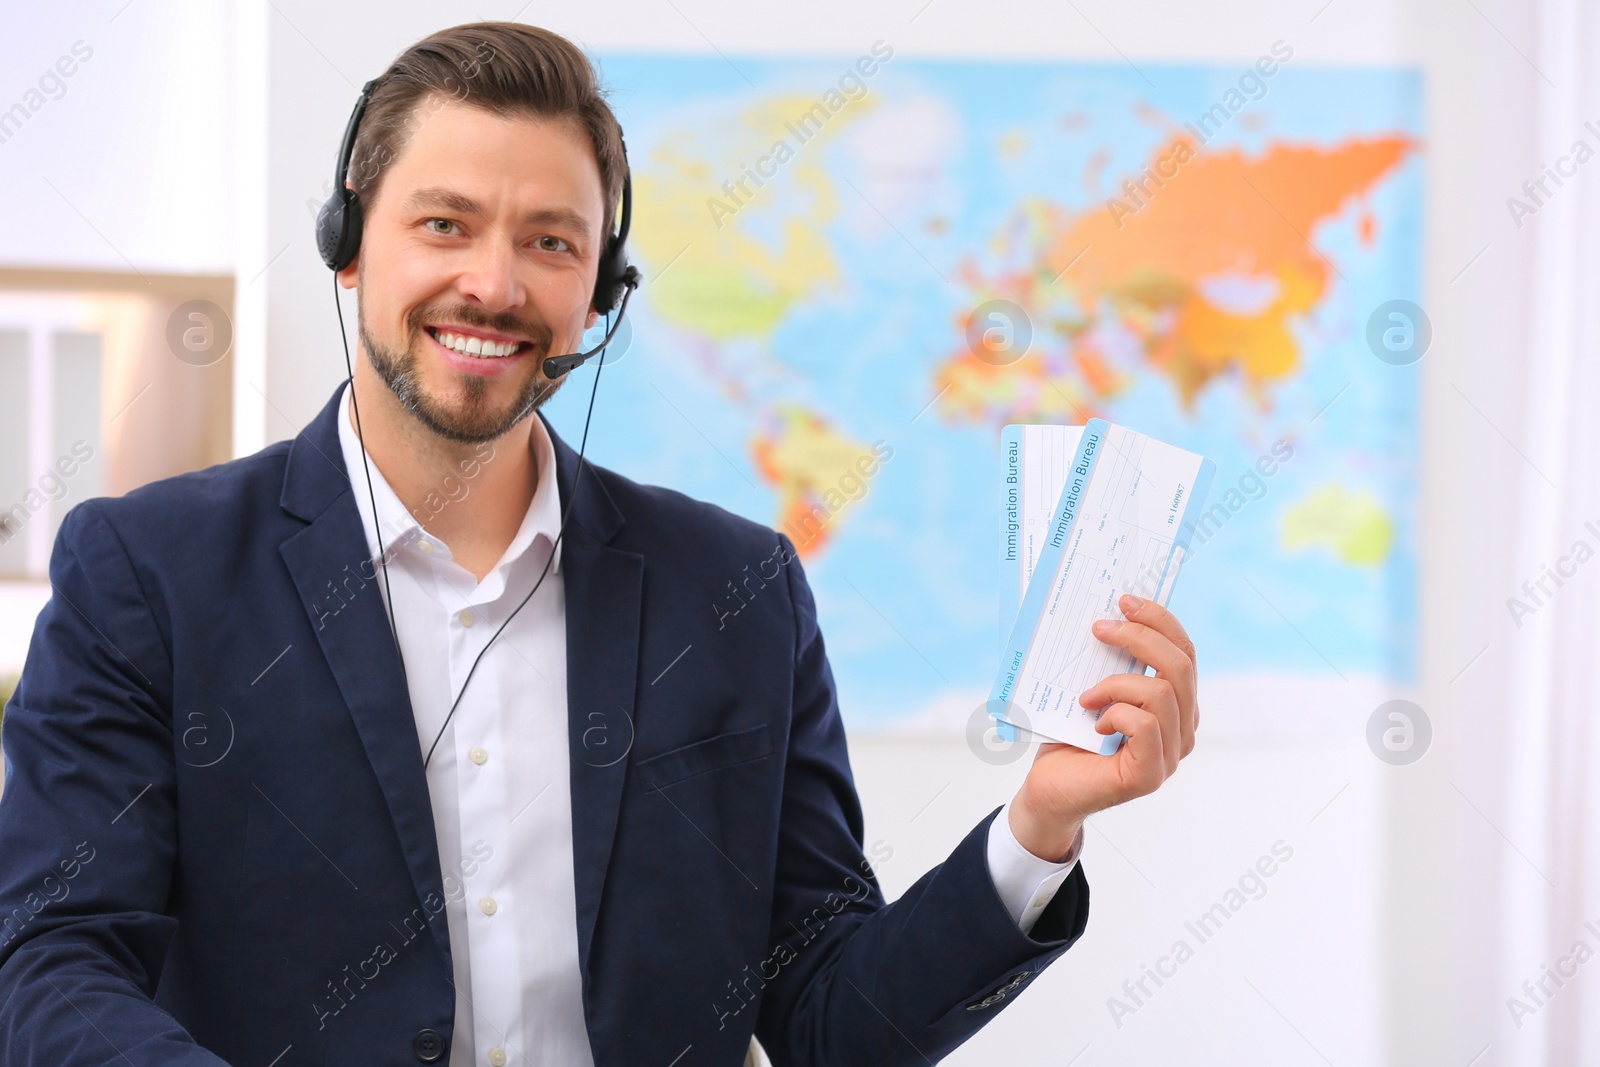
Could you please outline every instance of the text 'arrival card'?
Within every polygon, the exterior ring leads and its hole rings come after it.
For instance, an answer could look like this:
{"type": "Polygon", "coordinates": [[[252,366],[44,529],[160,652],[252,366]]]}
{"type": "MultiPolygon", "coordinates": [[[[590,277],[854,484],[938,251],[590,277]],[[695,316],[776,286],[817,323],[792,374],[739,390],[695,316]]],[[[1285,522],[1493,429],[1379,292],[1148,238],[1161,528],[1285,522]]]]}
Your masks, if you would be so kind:
{"type": "Polygon", "coordinates": [[[1098,618],[1122,619],[1118,598],[1129,592],[1166,605],[1214,474],[1211,460],[1098,418],[1083,426],[1009,425],[1002,435],[1001,589],[1002,663],[987,705],[1002,738],[1061,742],[1108,755],[1118,750],[1124,736],[1095,732],[1100,710],[1080,707],[1078,695],[1108,675],[1147,670],[1131,653],[1098,640],[1090,628],[1098,618]]]}

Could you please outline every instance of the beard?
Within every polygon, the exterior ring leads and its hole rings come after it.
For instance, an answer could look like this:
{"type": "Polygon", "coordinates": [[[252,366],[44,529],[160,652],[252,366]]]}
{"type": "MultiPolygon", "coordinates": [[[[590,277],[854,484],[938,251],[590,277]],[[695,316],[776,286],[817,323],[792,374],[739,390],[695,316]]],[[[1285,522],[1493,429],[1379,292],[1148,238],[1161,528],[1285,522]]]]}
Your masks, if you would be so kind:
{"type": "Polygon", "coordinates": [[[548,328],[488,315],[464,305],[442,315],[419,309],[407,317],[407,333],[412,339],[404,350],[391,349],[377,342],[367,328],[363,310],[358,302],[358,333],[370,364],[395,395],[402,407],[434,434],[459,443],[476,445],[500,438],[538,408],[559,387],[560,381],[550,382],[538,370],[550,347],[551,335],[548,328]],[[418,368],[424,357],[418,349],[430,339],[422,324],[429,316],[504,333],[531,333],[535,372],[525,380],[511,402],[497,408],[488,401],[490,379],[474,375],[455,375],[455,381],[463,395],[463,402],[454,408],[427,392],[418,368]]]}

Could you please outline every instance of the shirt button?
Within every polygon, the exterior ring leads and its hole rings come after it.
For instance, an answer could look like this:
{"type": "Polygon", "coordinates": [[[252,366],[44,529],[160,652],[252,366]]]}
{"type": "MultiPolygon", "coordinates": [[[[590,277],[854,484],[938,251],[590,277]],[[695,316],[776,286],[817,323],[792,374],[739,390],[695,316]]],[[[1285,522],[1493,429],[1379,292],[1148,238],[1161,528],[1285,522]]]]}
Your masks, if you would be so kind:
{"type": "Polygon", "coordinates": [[[486,915],[493,915],[497,909],[497,905],[495,901],[492,897],[484,897],[479,904],[480,910],[486,915]]]}
{"type": "Polygon", "coordinates": [[[430,554],[433,549],[431,542],[425,539],[420,541],[418,547],[421,552],[425,554],[430,554]]]}
{"type": "Polygon", "coordinates": [[[469,758],[474,764],[481,765],[485,763],[488,757],[487,751],[482,747],[473,747],[469,752],[469,758]]]}
{"type": "Polygon", "coordinates": [[[1031,907],[1035,909],[1041,908],[1048,904],[1051,897],[1042,894],[1032,902],[1031,907]]]}
{"type": "Polygon", "coordinates": [[[488,1052],[488,1062],[494,1067],[502,1067],[506,1062],[506,1055],[503,1049],[499,1047],[495,1047],[488,1052]]]}
{"type": "Polygon", "coordinates": [[[459,622],[464,626],[469,627],[473,625],[475,618],[470,609],[463,609],[458,616],[459,622]]]}

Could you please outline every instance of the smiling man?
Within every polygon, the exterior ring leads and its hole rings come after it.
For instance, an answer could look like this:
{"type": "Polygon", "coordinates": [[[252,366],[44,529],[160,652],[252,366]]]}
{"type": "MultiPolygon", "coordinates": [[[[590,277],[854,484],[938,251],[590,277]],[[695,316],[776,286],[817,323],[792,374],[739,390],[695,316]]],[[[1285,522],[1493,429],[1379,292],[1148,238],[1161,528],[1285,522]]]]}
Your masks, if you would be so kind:
{"type": "Polygon", "coordinates": [[[996,1016],[1085,930],[1089,889],[1077,860],[1086,816],[1158,788],[1193,747],[1198,715],[1193,645],[1165,609],[1125,597],[1126,621],[1096,631],[1158,669],[1104,679],[1081,698],[1129,741],[1112,757],[1044,744],[1020,789],[892,904],[882,898],[867,851],[835,691],[809,585],[789,538],[718,508],[583,462],[536,409],[558,388],[544,359],[572,351],[609,301],[601,265],[628,175],[621,134],[584,55],[559,36],[519,24],[481,23],[444,30],[409,49],[375,82],[349,171],[363,220],[337,283],[358,289],[360,345],[352,376],[297,438],[231,463],[76,507],[63,523],[51,564],[52,591],[3,726],[7,774],[0,815],[0,1062],[8,1064],[382,1064],[737,1065],[757,1038],[777,1065],[920,1064],[939,1059],[996,1016]],[[764,589],[728,628],[709,610],[736,578],[764,589]]]}

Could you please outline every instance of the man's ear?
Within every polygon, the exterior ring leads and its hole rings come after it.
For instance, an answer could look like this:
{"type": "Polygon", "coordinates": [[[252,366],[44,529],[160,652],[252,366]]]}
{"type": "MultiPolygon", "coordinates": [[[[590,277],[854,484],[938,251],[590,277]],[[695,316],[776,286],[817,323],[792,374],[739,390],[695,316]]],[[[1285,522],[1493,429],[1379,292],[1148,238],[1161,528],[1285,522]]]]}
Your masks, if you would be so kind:
{"type": "Polygon", "coordinates": [[[348,266],[336,273],[339,286],[347,289],[354,289],[357,285],[362,250],[358,248],[356,256],[348,266]]]}
{"type": "MultiPolygon", "coordinates": [[[[356,255],[348,266],[336,274],[338,283],[342,288],[352,289],[357,287],[362,247],[358,245],[356,255]]],[[[353,192],[355,188],[354,183],[347,179],[345,183],[345,188],[353,192]]]]}
{"type": "Polygon", "coordinates": [[[585,325],[585,330],[592,328],[600,317],[598,312],[591,307],[588,312],[585,325]]]}

